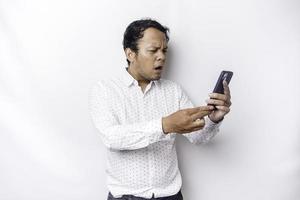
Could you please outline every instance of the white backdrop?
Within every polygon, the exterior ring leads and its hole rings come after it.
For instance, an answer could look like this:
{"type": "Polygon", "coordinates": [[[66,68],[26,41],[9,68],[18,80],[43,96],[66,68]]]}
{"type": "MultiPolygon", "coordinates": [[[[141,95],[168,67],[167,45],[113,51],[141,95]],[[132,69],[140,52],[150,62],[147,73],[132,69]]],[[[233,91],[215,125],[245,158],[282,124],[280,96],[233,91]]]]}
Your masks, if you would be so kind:
{"type": "Polygon", "coordinates": [[[206,1],[192,0],[182,1],[178,0],[152,1],[131,0],[123,1],[83,1],[0,0],[0,181],[0,200],[81,200],[85,199],[94,200],[106,199],[107,191],[105,180],[105,149],[91,121],[88,111],[88,95],[91,85],[101,78],[117,74],[127,65],[121,43],[124,30],[131,21],[145,17],[152,17],[170,28],[170,50],[167,69],[164,73],[164,78],[170,79],[180,84],[196,105],[203,105],[221,70],[225,69],[234,71],[231,87],[233,105],[232,110],[223,123],[219,134],[207,145],[192,145],[183,137],[179,136],[176,144],[183,178],[183,194],[186,200],[239,200],[295,200],[300,198],[300,143],[299,107],[300,93],[299,89],[300,61],[300,3],[296,0],[270,0],[266,1],[254,0],[214,0],[206,1]]]}

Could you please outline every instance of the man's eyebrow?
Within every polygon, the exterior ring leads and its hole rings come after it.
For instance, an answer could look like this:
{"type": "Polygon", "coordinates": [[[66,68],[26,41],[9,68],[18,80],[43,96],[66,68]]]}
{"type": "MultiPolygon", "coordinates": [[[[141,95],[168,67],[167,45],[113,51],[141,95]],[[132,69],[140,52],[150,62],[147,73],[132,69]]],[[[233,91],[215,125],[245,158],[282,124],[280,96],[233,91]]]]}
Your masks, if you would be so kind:
{"type": "MultiPolygon", "coordinates": [[[[161,47],[154,45],[149,45],[148,48],[152,48],[159,49],[161,47]]],[[[168,49],[168,46],[167,46],[162,49],[168,49]]]]}

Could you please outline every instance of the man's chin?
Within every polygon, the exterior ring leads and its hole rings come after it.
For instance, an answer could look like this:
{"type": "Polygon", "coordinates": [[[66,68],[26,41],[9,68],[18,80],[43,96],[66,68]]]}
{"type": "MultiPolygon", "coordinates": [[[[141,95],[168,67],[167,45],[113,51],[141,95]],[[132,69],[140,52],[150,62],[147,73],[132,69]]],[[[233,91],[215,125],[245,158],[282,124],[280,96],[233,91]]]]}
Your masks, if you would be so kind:
{"type": "Polygon", "coordinates": [[[161,78],[162,74],[163,73],[155,73],[154,75],[154,79],[159,80],[161,78]]]}
{"type": "Polygon", "coordinates": [[[157,75],[153,77],[152,80],[153,81],[155,81],[160,80],[161,76],[162,75],[157,75]]]}

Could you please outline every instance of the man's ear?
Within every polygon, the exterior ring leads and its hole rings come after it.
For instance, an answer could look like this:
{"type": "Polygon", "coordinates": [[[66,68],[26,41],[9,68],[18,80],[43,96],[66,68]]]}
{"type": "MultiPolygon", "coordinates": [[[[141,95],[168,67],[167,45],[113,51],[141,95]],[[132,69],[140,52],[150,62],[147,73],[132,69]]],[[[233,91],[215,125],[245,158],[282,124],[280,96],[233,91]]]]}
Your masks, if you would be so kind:
{"type": "Polygon", "coordinates": [[[130,62],[130,63],[134,62],[136,57],[136,53],[129,48],[127,48],[126,47],[125,52],[127,58],[130,62]]]}

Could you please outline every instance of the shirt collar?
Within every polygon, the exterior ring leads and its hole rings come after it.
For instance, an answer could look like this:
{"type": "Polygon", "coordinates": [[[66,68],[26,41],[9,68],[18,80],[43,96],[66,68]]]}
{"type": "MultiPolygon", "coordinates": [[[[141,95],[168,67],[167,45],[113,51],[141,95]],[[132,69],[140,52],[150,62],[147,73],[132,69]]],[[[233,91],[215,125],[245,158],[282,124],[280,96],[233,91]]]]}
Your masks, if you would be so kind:
{"type": "MultiPolygon", "coordinates": [[[[127,70],[128,70],[128,67],[127,67],[125,68],[124,69],[122,74],[122,78],[126,86],[129,87],[133,84],[138,85],[137,79],[136,81],[127,70]]],[[[150,81],[151,87],[153,83],[157,86],[159,85],[159,80],[153,80],[155,81],[150,81]]]]}

